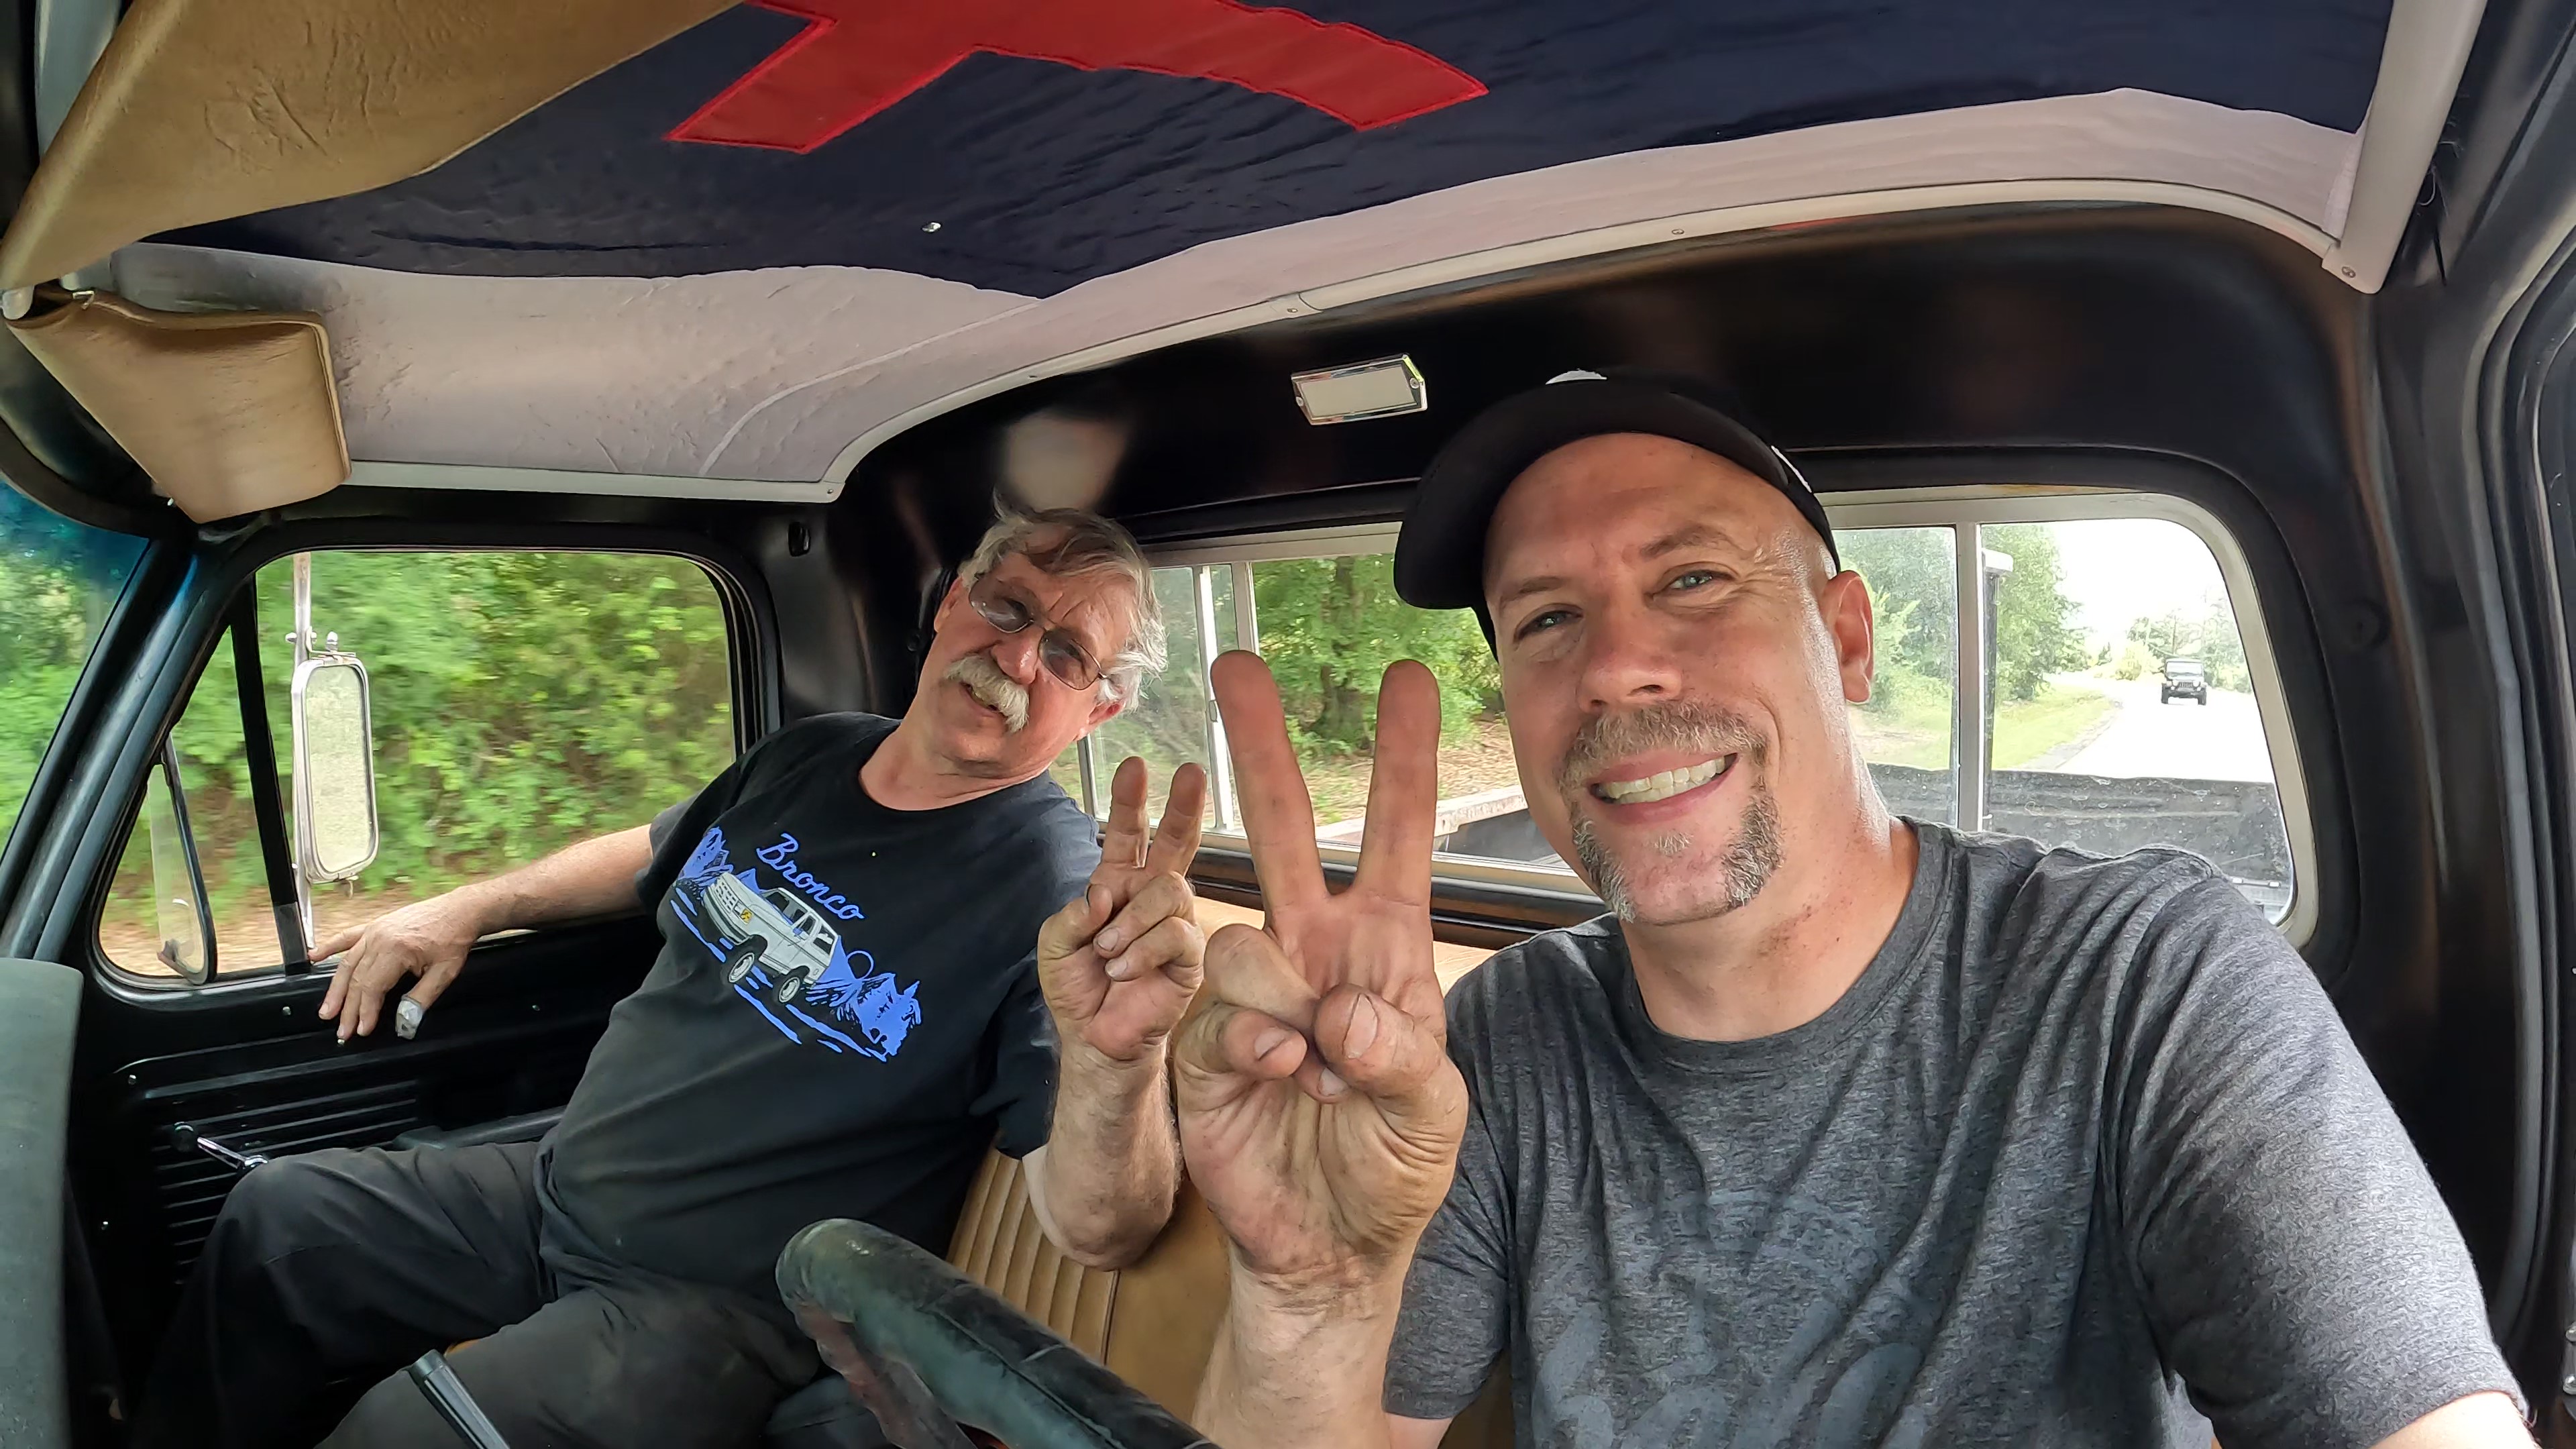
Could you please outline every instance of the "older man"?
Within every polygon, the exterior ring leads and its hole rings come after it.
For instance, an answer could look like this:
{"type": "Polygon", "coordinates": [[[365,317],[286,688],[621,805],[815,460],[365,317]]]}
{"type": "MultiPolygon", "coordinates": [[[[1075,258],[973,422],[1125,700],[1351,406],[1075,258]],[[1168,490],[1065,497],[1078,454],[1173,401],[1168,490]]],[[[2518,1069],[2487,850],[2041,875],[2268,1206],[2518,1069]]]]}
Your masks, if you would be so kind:
{"type": "MultiPolygon", "coordinates": [[[[456,1372],[514,1445],[748,1444],[775,1402],[818,1370],[770,1285],[773,1259],[793,1231],[824,1216],[861,1217],[939,1247],[988,1144],[1024,1156],[1039,1219],[1076,1258],[1112,1266],[1149,1244],[1166,1217],[1177,1178],[1161,1046],[1197,983],[1201,947],[1183,874],[1195,849],[1204,776],[1185,769],[1159,835],[1146,840],[1144,766],[1121,768],[1104,856],[1091,821],[1043,773],[1064,748],[1117,713],[1165,654],[1145,561],[1122,529],[1084,513],[1008,517],[987,536],[939,607],[922,684],[902,720],[826,715],[783,729],[658,820],[403,910],[322,946],[342,958],[321,1010],[345,1038],[375,1029],[398,982],[425,1009],[487,933],[656,905],[665,946],[640,988],[617,1006],[557,1129],[541,1144],[311,1154],[258,1167],[233,1190],[154,1369],[133,1442],[139,1446],[307,1443],[329,1423],[328,1380],[379,1376],[430,1348],[476,1339],[452,1358],[456,1372]]],[[[370,1389],[330,1442],[450,1447],[454,1437],[399,1375],[370,1389]]]]}
{"type": "Polygon", "coordinates": [[[1497,647],[1506,709],[1533,817],[1614,914],[1504,951],[1456,989],[1444,1018],[1430,972],[1427,909],[1436,694],[1418,666],[1389,671],[1359,879],[1340,896],[1322,890],[1305,800],[1266,673],[1248,656],[1220,661],[1218,684],[1271,919],[1269,936],[1228,927],[1209,948],[1210,1007],[1185,1028],[1176,1060],[1185,1157],[1234,1245],[1234,1296],[1201,1402],[1201,1426],[1225,1446],[1431,1444],[1507,1356],[1522,1444],[2207,1444],[2476,1445],[2528,1444],[2461,1239],[2389,1106],[2300,957],[2205,862],[2171,850],[2107,859],[1890,818],[1857,752],[1845,714],[1872,686],[1872,605],[1797,472],[1688,379],[1578,374],[1502,403],[1461,431],[1427,473],[1402,535],[1396,577],[1415,604],[1477,609],[1497,647]]]}

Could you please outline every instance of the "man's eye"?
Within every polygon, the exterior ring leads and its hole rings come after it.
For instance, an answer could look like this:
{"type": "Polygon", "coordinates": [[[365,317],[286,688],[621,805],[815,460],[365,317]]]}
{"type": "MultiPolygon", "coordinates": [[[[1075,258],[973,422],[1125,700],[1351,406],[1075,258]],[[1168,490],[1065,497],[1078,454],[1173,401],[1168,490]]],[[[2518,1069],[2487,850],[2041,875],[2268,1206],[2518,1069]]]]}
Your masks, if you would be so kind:
{"type": "Polygon", "coordinates": [[[1524,622],[1516,632],[1515,638],[1526,638],[1540,631],[1555,627],[1572,619],[1574,613],[1566,609],[1551,609],[1540,612],[1524,622]]]}
{"type": "Polygon", "coordinates": [[[1716,571],[1707,569],[1691,569],[1676,576],[1665,585],[1667,591],[1682,591],[1699,588],[1718,581],[1720,576],[1716,571]]]}

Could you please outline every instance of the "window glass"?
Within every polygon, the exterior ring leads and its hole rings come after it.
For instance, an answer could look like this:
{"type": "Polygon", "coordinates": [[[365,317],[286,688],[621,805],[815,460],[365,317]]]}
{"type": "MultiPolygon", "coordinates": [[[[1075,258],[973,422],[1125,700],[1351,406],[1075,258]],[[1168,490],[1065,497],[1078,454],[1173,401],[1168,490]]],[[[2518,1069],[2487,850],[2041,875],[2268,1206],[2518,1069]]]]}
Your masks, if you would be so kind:
{"type": "MultiPolygon", "coordinates": [[[[1250,631],[1279,684],[1292,742],[1314,799],[1319,841],[1356,847],[1363,828],[1379,679],[1389,662],[1412,657],[1432,668],[1443,692],[1438,851],[1447,856],[1571,873],[1539,837],[1525,806],[1501,705],[1496,664],[1471,612],[1423,611],[1400,602],[1393,588],[1391,553],[1352,556],[1158,568],[1154,578],[1171,637],[1170,665],[1139,702],[1056,762],[1050,774],[1080,799],[1080,751],[1092,750],[1095,813],[1105,812],[1110,775],[1127,754],[1143,755],[1154,768],[1157,811],[1170,770],[1183,760],[1223,760],[1211,743],[1223,736],[1205,685],[1208,662],[1244,639],[1237,587],[1250,580],[1250,631]]],[[[1209,820],[1219,831],[1240,829],[1227,771],[1218,769],[1209,820]]]]}
{"type": "Polygon", "coordinates": [[[112,606],[142,554],[143,540],[91,529],[43,510],[11,488],[0,484],[0,844],[8,838],[78,678],[112,606]]]}
{"type": "MultiPolygon", "coordinates": [[[[1185,761],[1208,767],[1211,759],[1211,703],[1207,685],[1210,652],[1203,637],[1199,592],[1203,574],[1212,602],[1222,597],[1231,620],[1232,571],[1226,568],[1165,567],[1153,570],[1153,587],[1167,629],[1168,657],[1164,671],[1146,681],[1138,699],[1096,731],[1094,809],[1105,817],[1111,780],[1119,763],[1131,755],[1144,759],[1150,771],[1149,819],[1159,820],[1174,771],[1185,761]]],[[[1079,799],[1079,769],[1071,752],[1054,766],[1057,780],[1079,799]]],[[[1215,824],[1220,810],[1213,791],[1203,819],[1215,824]]]]}
{"type": "Polygon", "coordinates": [[[1945,526],[1837,530],[1837,548],[1844,565],[1860,573],[1872,594],[1876,669],[1870,700],[1850,708],[1855,739],[1883,798],[1896,814],[1951,825],[1957,820],[1952,767],[1956,693],[1956,566],[1954,530],[1945,526]]]}
{"type": "Polygon", "coordinates": [[[1428,665],[1441,686],[1443,727],[1438,759],[1439,805],[1436,845],[1441,854],[1563,871],[1566,867],[1539,836],[1527,809],[1502,708],[1498,668],[1472,612],[1425,611],[1403,603],[1395,594],[1390,553],[1252,564],[1259,649],[1278,680],[1294,746],[1314,800],[1320,841],[1356,847],[1360,842],[1369,781],[1378,685],[1388,664],[1407,657],[1428,665]]]}
{"type": "Polygon", "coordinates": [[[2288,912],[2294,882],[2283,807],[2234,609],[2209,545],[2182,525],[2159,519],[2115,518],[1989,525],[1982,529],[1993,591],[1993,696],[1986,828],[2108,854],[2154,845],[2177,846],[2209,859],[2277,921],[2288,912]]]}
{"type": "MultiPolygon", "coordinates": [[[[364,661],[369,673],[381,850],[355,879],[311,888],[317,937],[544,856],[573,842],[637,825],[698,789],[733,759],[732,680],[725,615],[713,583],[697,564],[667,557],[563,552],[479,553],[341,552],[313,556],[312,626],[364,661]]],[[[175,729],[186,805],[216,922],[218,976],[274,967],[280,958],[250,794],[230,640],[217,647],[175,729]]],[[[156,962],[150,844],[138,831],[121,864],[99,932],[107,959],[138,975],[167,975],[156,962]]],[[[290,769],[292,560],[277,560],[257,575],[265,701],[282,774],[290,769]]],[[[279,787],[291,810],[290,777],[279,787]]]]}

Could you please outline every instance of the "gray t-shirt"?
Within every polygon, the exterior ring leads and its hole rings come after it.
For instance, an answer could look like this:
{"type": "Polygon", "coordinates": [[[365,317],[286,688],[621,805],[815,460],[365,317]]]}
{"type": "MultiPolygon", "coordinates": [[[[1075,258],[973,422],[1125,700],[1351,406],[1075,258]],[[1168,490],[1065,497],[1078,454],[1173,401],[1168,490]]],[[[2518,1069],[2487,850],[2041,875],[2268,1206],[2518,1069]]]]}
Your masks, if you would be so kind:
{"type": "Polygon", "coordinates": [[[1853,988],[1814,1021],[1766,1039],[1718,1044],[1668,1036],[1646,1017],[1614,922],[1548,933],[1497,955],[1450,995],[1450,1046],[1473,1100],[1453,1191],[1419,1247],[1390,1361],[1385,1404],[1394,1413],[1436,1420],[1466,1408],[1506,1351],[1522,1445],[2120,1444],[2260,1446],[2370,1444],[2459,1396],[2514,1385],[2489,1333],[2469,1255],[2413,1147],[2312,974],[2281,937],[2202,860],[2161,850],[2111,860],[1919,824],[1920,863],[1899,922],[1853,988]]]}

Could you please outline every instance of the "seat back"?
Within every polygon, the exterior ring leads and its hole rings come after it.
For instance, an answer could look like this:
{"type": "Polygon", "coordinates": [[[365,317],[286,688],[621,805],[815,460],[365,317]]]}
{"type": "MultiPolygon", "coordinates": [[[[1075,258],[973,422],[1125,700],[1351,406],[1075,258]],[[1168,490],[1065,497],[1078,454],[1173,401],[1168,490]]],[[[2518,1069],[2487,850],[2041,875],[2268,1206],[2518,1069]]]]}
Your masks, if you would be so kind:
{"type": "Polygon", "coordinates": [[[1197,1192],[1185,1183],[1171,1223],[1143,1259],[1118,1272],[1089,1268],[1065,1256],[1044,1234],[1029,1203],[1020,1162],[993,1151],[971,1187],[948,1252],[950,1262],[1184,1419],[1190,1415],[1227,1297],[1228,1270],[1222,1234],[1197,1192]]]}
{"type": "MultiPolygon", "coordinates": [[[[1229,1269],[1223,1235],[1200,1195],[1185,1180],[1170,1225],[1143,1258],[1121,1271],[1091,1269],[1063,1255],[1039,1228],[1018,1160],[992,1151],[971,1188],[947,1254],[952,1264],[1088,1354],[1180,1418],[1189,1419],[1228,1297],[1229,1269]]],[[[1513,1434],[1507,1378],[1499,1368],[1483,1396],[1454,1422],[1443,1449],[1511,1449],[1513,1434]]]]}

